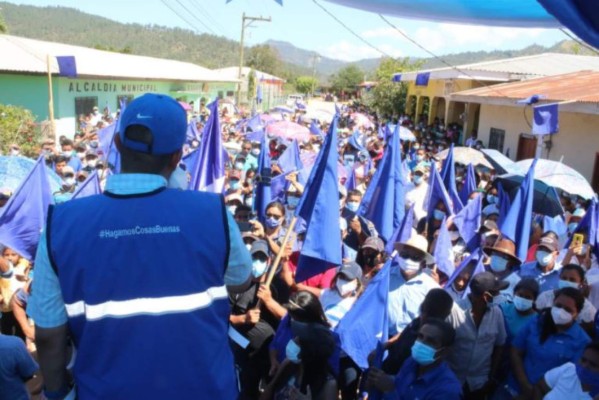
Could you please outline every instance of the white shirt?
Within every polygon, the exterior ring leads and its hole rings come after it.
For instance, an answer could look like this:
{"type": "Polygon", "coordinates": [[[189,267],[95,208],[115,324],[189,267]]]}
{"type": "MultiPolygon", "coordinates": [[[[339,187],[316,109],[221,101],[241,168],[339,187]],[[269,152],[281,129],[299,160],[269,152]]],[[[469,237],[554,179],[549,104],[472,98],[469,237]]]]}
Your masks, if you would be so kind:
{"type": "Polygon", "coordinates": [[[354,295],[346,298],[341,297],[337,290],[333,289],[324,289],[321,294],[320,299],[321,304],[331,328],[335,328],[344,315],[349,311],[357,299],[354,295]]]}
{"type": "Polygon", "coordinates": [[[426,202],[428,190],[429,186],[428,183],[423,181],[420,185],[416,186],[408,192],[405,197],[405,204],[407,210],[414,204],[414,213],[415,219],[414,224],[416,224],[423,218],[427,217],[427,206],[426,202]]]}
{"type": "MultiPolygon", "coordinates": [[[[597,311],[595,307],[591,303],[588,299],[585,299],[583,307],[577,318],[577,322],[593,323],[595,315],[597,311]]],[[[555,296],[555,290],[547,290],[549,291],[542,292],[537,298],[535,303],[538,310],[552,308],[555,296]]]]}
{"type": "Polygon", "coordinates": [[[576,369],[575,364],[569,362],[552,369],[545,373],[544,380],[551,389],[544,397],[545,400],[562,400],[566,399],[571,400],[591,400],[592,398],[589,394],[583,391],[581,385],[580,381],[576,373],[576,369]]]}

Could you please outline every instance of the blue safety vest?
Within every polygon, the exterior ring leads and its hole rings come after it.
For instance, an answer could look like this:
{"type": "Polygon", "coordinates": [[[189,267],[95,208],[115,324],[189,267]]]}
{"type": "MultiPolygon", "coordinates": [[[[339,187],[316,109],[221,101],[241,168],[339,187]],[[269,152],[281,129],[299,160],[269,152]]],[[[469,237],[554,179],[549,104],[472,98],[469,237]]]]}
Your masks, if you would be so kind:
{"type": "Polygon", "coordinates": [[[64,203],[51,208],[48,219],[47,234],[50,261],[58,276],[77,354],[73,370],[79,399],[236,399],[237,391],[233,357],[228,342],[228,318],[230,311],[224,277],[229,251],[229,234],[223,196],[198,192],[161,189],[148,194],[123,196],[106,193],[64,203]]]}

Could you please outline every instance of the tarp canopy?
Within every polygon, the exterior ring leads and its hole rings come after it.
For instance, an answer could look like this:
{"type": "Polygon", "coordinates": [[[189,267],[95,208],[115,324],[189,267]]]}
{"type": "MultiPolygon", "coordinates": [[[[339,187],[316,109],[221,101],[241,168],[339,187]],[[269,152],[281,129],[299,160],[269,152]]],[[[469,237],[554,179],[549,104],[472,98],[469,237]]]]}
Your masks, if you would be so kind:
{"type": "Polygon", "coordinates": [[[595,47],[599,47],[599,8],[596,1],[586,0],[417,0],[326,0],[337,4],[392,16],[442,22],[451,22],[465,24],[535,28],[558,28],[565,26],[583,40],[595,47]]]}

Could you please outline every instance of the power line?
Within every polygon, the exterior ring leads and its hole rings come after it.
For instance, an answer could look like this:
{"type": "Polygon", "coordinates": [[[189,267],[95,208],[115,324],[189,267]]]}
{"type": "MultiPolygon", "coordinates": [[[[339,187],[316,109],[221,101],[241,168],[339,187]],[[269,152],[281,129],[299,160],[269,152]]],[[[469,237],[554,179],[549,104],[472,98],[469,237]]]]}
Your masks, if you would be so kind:
{"type": "Polygon", "coordinates": [[[175,0],[188,14],[196,20],[209,31],[213,33],[211,34],[217,35],[215,31],[209,26],[205,23],[192,12],[179,0],[175,0]]]}
{"type": "Polygon", "coordinates": [[[560,31],[580,45],[586,48],[591,51],[597,55],[599,55],[599,51],[598,51],[594,48],[591,46],[580,40],[575,36],[570,33],[565,29],[560,27],[560,31]]]}
{"type": "Polygon", "coordinates": [[[199,33],[200,33],[197,29],[197,27],[187,19],[183,16],[175,9],[169,5],[166,1],[167,0],[161,0],[162,3],[166,6],[182,20],[189,25],[189,26],[194,32],[199,33]]]}
{"type": "Polygon", "coordinates": [[[215,28],[223,34],[223,36],[226,36],[226,30],[208,11],[202,6],[200,1],[189,0],[192,5],[211,23],[215,26],[215,28]]]}
{"type": "Polygon", "coordinates": [[[377,47],[365,39],[349,27],[333,14],[323,6],[315,0],[313,0],[314,3],[331,17],[348,31],[354,36],[365,44],[379,53],[383,55],[392,59],[396,59],[397,58],[390,55],[377,47]]]}

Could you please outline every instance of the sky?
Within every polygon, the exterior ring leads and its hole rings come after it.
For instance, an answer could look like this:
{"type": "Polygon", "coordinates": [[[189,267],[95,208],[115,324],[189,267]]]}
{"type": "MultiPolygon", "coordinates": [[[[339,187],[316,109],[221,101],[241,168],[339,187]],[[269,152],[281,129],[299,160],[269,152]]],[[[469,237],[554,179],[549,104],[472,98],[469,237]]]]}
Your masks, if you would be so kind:
{"type": "MultiPolygon", "coordinates": [[[[227,4],[224,0],[26,0],[11,3],[41,6],[60,6],[76,8],[84,12],[101,16],[124,23],[154,24],[195,30],[200,33],[212,33],[238,41],[240,37],[242,12],[250,16],[272,17],[272,22],[256,22],[246,32],[246,45],[252,45],[262,43],[270,39],[286,41],[306,50],[312,50],[328,57],[349,61],[378,57],[382,54],[355,37],[311,0],[283,0],[284,5],[280,6],[273,0],[232,0],[227,4]]],[[[392,23],[420,44],[437,55],[482,50],[517,50],[533,44],[549,46],[568,38],[557,29],[504,28],[431,22],[388,17],[392,23]]],[[[318,0],[320,4],[333,14],[353,31],[387,55],[395,57],[430,57],[427,53],[405,39],[393,28],[388,25],[376,14],[337,5],[322,0],[318,0]]]]}

